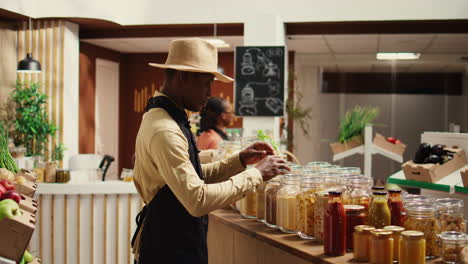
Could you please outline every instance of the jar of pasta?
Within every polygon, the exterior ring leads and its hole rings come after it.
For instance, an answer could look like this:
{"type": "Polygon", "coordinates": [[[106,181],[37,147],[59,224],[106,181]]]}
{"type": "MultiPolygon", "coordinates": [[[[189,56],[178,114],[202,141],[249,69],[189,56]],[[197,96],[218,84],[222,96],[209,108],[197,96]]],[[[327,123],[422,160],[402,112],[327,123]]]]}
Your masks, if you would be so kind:
{"type": "Polygon", "coordinates": [[[373,226],[376,228],[382,228],[385,226],[391,225],[391,217],[389,208],[387,202],[387,192],[383,191],[377,191],[373,193],[373,198],[370,206],[369,211],[368,219],[369,225],[373,226]]]}
{"type": "Polygon", "coordinates": [[[347,187],[345,193],[345,203],[353,205],[361,205],[365,207],[366,211],[368,211],[371,198],[370,188],[372,184],[372,178],[361,175],[353,176],[348,178],[347,182],[347,187]]]}
{"type": "Polygon", "coordinates": [[[400,249],[399,264],[425,264],[426,262],[425,256],[426,248],[426,242],[424,238],[424,233],[417,231],[403,231],[401,234],[400,249]]]}
{"type": "Polygon", "coordinates": [[[406,195],[401,195],[403,205],[402,214],[402,219],[403,225],[407,218],[407,212],[406,207],[410,205],[410,204],[419,203],[425,203],[432,204],[436,201],[433,197],[424,195],[404,194],[406,195]]]}
{"type": "Polygon", "coordinates": [[[394,240],[394,252],[393,257],[395,262],[397,262],[399,261],[400,249],[400,243],[401,231],[402,233],[405,229],[403,227],[399,226],[385,226],[383,230],[392,231],[392,236],[394,240]]]}
{"type": "Polygon", "coordinates": [[[331,189],[343,191],[345,186],[340,186],[338,185],[339,183],[340,174],[336,172],[333,172],[321,171],[319,175],[323,178],[323,182],[325,190],[326,189],[331,189]]]}
{"type": "Polygon", "coordinates": [[[257,204],[256,189],[254,188],[253,190],[248,192],[240,201],[240,210],[239,210],[242,217],[249,219],[255,219],[257,214],[256,209],[257,211],[257,204]]]}
{"type": "Polygon", "coordinates": [[[353,239],[353,244],[354,260],[357,262],[369,262],[370,246],[369,242],[370,240],[370,232],[374,230],[375,228],[371,226],[365,225],[359,225],[354,228],[353,239]]]}
{"type": "Polygon", "coordinates": [[[433,258],[439,255],[437,239],[440,232],[440,228],[437,222],[435,214],[436,214],[436,209],[433,204],[425,203],[415,203],[406,206],[407,214],[407,219],[404,224],[404,228],[407,230],[412,230],[419,231],[424,233],[424,238],[426,241],[426,258],[433,258]]]}
{"type": "Polygon", "coordinates": [[[311,177],[304,177],[301,183],[300,187],[300,191],[296,197],[298,202],[297,215],[297,222],[298,234],[301,238],[306,239],[314,239],[314,213],[315,193],[319,191],[323,190],[322,178],[315,176],[316,177],[311,177]]]}
{"type": "Polygon", "coordinates": [[[381,229],[376,229],[371,231],[370,248],[370,264],[392,264],[393,262],[394,244],[394,240],[392,236],[392,232],[381,229]]]}
{"type": "Polygon", "coordinates": [[[441,199],[436,199],[436,206],[438,210],[438,224],[441,228],[441,232],[449,231],[466,232],[466,221],[464,217],[464,201],[459,199],[449,198],[445,198],[441,199]]]}
{"type": "Polygon", "coordinates": [[[265,191],[267,183],[268,182],[264,182],[256,187],[256,213],[257,221],[262,222],[266,221],[265,220],[265,191]]]}
{"type": "Polygon", "coordinates": [[[277,223],[277,218],[276,214],[277,210],[277,193],[280,188],[281,188],[281,177],[283,176],[278,176],[268,181],[266,188],[265,186],[265,223],[268,227],[273,228],[278,228],[277,223]]]}
{"type": "Polygon", "coordinates": [[[440,239],[442,260],[444,263],[457,264],[468,263],[467,255],[465,250],[468,243],[468,238],[465,233],[453,231],[445,232],[439,235],[440,239]]]}
{"type": "Polygon", "coordinates": [[[320,191],[315,194],[314,212],[314,235],[315,239],[319,241],[323,241],[324,233],[324,218],[326,211],[329,196],[328,191],[320,191]]]}
{"type": "Polygon", "coordinates": [[[296,196],[300,191],[300,186],[302,175],[288,174],[282,177],[281,182],[281,187],[277,193],[277,209],[276,207],[277,225],[279,226],[280,230],[286,233],[297,233],[298,229],[297,224],[297,218],[296,214],[298,201],[297,202],[296,196]]]}

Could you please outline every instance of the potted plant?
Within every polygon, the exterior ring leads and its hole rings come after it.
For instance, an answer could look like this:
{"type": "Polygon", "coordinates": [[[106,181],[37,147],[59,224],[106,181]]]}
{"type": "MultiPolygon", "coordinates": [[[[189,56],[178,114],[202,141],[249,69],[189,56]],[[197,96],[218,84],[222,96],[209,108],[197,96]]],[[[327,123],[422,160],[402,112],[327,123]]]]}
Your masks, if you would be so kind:
{"type": "Polygon", "coordinates": [[[17,81],[16,86],[11,95],[16,107],[16,119],[14,124],[12,133],[15,145],[18,146],[20,145],[26,147],[26,156],[40,157],[44,160],[54,162],[63,158],[63,153],[64,147],[60,142],[52,151],[48,151],[47,147],[50,139],[56,137],[57,126],[49,120],[48,113],[46,109],[47,96],[39,90],[39,84],[35,82],[23,82],[17,81]]]}

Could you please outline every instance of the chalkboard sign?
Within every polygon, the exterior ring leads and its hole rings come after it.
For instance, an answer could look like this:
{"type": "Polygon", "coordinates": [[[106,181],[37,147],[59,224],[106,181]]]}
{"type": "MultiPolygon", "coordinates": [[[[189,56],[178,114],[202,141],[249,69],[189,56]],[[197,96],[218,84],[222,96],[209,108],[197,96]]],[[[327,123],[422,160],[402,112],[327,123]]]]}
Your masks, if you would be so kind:
{"type": "Polygon", "coordinates": [[[285,50],[284,46],[263,46],[259,47],[249,46],[236,47],[235,60],[235,113],[239,116],[283,116],[284,112],[284,91],[285,69],[285,50]]]}

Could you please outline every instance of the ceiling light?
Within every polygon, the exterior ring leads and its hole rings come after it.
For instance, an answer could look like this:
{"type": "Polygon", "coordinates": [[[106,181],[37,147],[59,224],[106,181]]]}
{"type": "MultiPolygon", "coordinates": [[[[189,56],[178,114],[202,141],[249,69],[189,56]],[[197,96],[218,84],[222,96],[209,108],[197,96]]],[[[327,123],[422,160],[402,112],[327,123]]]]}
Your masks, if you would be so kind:
{"type": "Polygon", "coordinates": [[[412,60],[419,59],[421,54],[419,53],[400,52],[396,53],[387,53],[383,52],[385,53],[377,53],[376,56],[377,60],[412,60]]]}
{"type": "Polygon", "coordinates": [[[230,46],[230,44],[226,42],[222,39],[217,38],[214,38],[210,39],[205,39],[209,42],[215,46],[215,47],[220,48],[229,48],[230,46]]]}
{"type": "Polygon", "coordinates": [[[30,42],[29,49],[24,59],[18,62],[17,68],[17,72],[34,73],[42,72],[41,71],[41,65],[39,61],[33,59],[31,51],[30,52],[32,45],[31,41],[32,37],[32,34],[31,17],[29,17],[29,24],[30,42]]]}

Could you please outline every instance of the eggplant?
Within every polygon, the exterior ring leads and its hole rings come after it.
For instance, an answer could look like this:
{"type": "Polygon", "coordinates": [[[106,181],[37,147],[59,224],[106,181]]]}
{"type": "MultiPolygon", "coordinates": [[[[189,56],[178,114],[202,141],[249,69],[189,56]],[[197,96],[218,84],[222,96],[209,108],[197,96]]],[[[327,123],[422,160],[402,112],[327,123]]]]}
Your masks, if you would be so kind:
{"type": "Polygon", "coordinates": [[[438,163],[442,164],[442,158],[439,156],[435,155],[431,155],[427,157],[426,157],[424,161],[425,164],[430,164],[430,163],[434,164],[438,163]]]}
{"type": "Polygon", "coordinates": [[[423,164],[425,160],[431,153],[431,145],[427,143],[421,143],[417,151],[413,160],[413,162],[419,164],[423,164]]]}
{"type": "Polygon", "coordinates": [[[442,157],[441,155],[442,163],[440,164],[444,164],[449,161],[453,159],[454,158],[448,155],[443,155],[442,157]]]}
{"type": "Polygon", "coordinates": [[[435,145],[434,145],[431,150],[431,154],[433,155],[442,156],[446,154],[443,146],[439,144],[435,145]]]}

